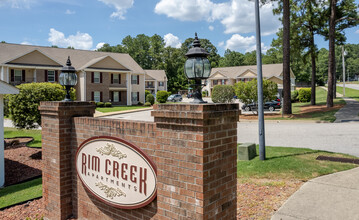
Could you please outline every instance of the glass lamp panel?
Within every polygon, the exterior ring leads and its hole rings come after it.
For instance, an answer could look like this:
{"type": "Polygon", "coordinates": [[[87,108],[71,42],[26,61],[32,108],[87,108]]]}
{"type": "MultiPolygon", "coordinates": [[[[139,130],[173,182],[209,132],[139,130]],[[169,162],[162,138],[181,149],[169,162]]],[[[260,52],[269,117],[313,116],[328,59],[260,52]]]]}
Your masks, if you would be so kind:
{"type": "Polygon", "coordinates": [[[185,73],[187,77],[188,78],[190,79],[195,77],[194,72],[193,66],[194,64],[194,59],[192,58],[190,58],[186,60],[185,65],[185,73]]]}
{"type": "Polygon", "coordinates": [[[197,57],[196,59],[195,57],[195,67],[194,65],[195,78],[202,78],[203,72],[203,62],[201,57],[197,57]]]}
{"type": "Polygon", "coordinates": [[[203,59],[204,65],[204,69],[203,78],[209,78],[211,70],[211,66],[209,60],[206,58],[203,59]]]}
{"type": "Polygon", "coordinates": [[[69,76],[69,84],[67,85],[74,86],[77,84],[77,77],[76,73],[70,73],[69,76]]]}

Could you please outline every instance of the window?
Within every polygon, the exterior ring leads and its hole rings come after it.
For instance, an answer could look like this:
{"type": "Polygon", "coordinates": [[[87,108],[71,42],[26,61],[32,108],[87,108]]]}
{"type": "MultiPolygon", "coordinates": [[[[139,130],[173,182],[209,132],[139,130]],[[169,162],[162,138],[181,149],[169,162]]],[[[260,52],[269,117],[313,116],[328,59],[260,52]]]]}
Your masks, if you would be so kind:
{"type": "Polygon", "coordinates": [[[226,84],[226,80],[224,79],[222,79],[222,85],[225,85],[226,84]]]}
{"type": "Polygon", "coordinates": [[[101,93],[99,91],[95,91],[94,94],[94,101],[96,102],[100,102],[101,100],[101,93]]]}
{"type": "Polygon", "coordinates": [[[132,102],[136,102],[139,101],[139,93],[137,92],[131,92],[131,98],[132,102]]]}
{"type": "Polygon", "coordinates": [[[113,102],[119,102],[119,92],[113,92],[113,102]]]}
{"type": "Polygon", "coordinates": [[[53,70],[48,70],[47,72],[47,76],[48,82],[55,82],[55,71],[53,70]]]}
{"type": "Polygon", "coordinates": [[[113,83],[118,83],[116,84],[120,83],[119,76],[119,74],[113,74],[113,83]]]}
{"type": "Polygon", "coordinates": [[[21,82],[23,80],[22,77],[22,70],[14,70],[14,81],[17,82],[21,82]]]}
{"type": "Polygon", "coordinates": [[[101,76],[100,72],[94,72],[93,82],[96,83],[100,83],[101,79],[100,80],[101,76]]]}
{"type": "Polygon", "coordinates": [[[164,86],[164,82],[158,82],[158,86],[164,87],[162,86],[164,86]]]}
{"type": "Polygon", "coordinates": [[[139,75],[131,75],[131,84],[135,84],[139,85],[139,75]]]}
{"type": "Polygon", "coordinates": [[[218,80],[213,80],[213,85],[218,85],[218,80]]]}

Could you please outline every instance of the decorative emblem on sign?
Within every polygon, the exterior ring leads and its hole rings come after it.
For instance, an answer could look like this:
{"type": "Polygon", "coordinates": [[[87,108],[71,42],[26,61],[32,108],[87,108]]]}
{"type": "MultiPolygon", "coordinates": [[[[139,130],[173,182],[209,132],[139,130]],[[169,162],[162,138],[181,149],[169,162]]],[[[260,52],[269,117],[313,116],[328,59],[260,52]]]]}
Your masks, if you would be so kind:
{"type": "Polygon", "coordinates": [[[118,150],[113,146],[115,145],[111,144],[107,143],[105,147],[98,148],[97,151],[98,152],[102,155],[110,155],[114,157],[118,157],[119,159],[126,158],[127,156],[126,154],[120,153],[122,152],[118,150]]]}
{"type": "Polygon", "coordinates": [[[134,145],[122,139],[110,137],[98,137],[91,138],[83,142],[79,147],[76,154],[76,168],[78,176],[85,188],[98,199],[107,204],[119,208],[130,209],[139,208],[148,205],[156,196],[156,185],[157,181],[156,176],[156,166],[147,154],[134,145]]]}
{"type": "Polygon", "coordinates": [[[96,185],[97,186],[102,190],[105,192],[106,196],[112,199],[117,196],[119,197],[122,196],[126,197],[126,194],[118,188],[116,189],[112,187],[110,187],[100,182],[96,183],[96,185]]]}

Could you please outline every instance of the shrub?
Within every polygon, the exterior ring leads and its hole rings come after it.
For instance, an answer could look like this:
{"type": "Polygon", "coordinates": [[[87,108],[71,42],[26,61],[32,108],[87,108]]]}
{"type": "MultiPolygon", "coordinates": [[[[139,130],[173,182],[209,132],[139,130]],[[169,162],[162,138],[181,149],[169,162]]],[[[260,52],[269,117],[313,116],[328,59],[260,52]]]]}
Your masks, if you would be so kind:
{"type": "Polygon", "coordinates": [[[151,94],[151,92],[147,90],[145,90],[145,97],[146,99],[147,95],[151,94]]]}
{"type": "Polygon", "coordinates": [[[142,106],[143,104],[140,100],[137,104],[138,106],[142,106]]]}
{"type": "Polygon", "coordinates": [[[158,91],[156,95],[156,98],[159,103],[166,103],[167,99],[169,95],[168,92],[164,91],[158,91]]]}
{"type": "Polygon", "coordinates": [[[149,102],[147,102],[143,105],[146,106],[151,106],[151,103],[149,102]]]}
{"type": "Polygon", "coordinates": [[[300,102],[309,102],[311,99],[311,88],[303,88],[299,90],[298,94],[298,98],[300,102]]]}
{"type": "Polygon", "coordinates": [[[207,97],[208,96],[208,92],[209,91],[205,90],[203,91],[202,92],[202,97],[207,97]]]}
{"type": "Polygon", "coordinates": [[[298,101],[298,90],[295,90],[291,92],[291,102],[293,103],[297,101],[298,101]]]}
{"type": "Polygon", "coordinates": [[[104,107],[106,105],[102,102],[96,102],[96,106],[99,107],[104,107]]]}
{"type": "Polygon", "coordinates": [[[228,85],[217,85],[213,88],[212,95],[212,101],[215,103],[232,103],[233,101],[234,93],[235,95],[234,89],[232,86],[228,85]]]}
{"type": "MultiPolygon", "coordinates": [[[[40,113],[38,109],[40,101],[60,101],[64,99],[66,92],[60,84],[52,83],[28,83],[16,86],[20,90],[19,94],[9,95],[9,99],[8,104],[9,115],[14,125],[18,128],[27,128],[25,129],[35,128],[39,125],[41,125],[41,117],[40,113]]],[[[75,91],[74,88],[71,92],[71,98],[75,101],[75,91]]]]}
{"type": "Polygon", "coordinates": [[[155,100],[154,96],[152,94],[148,94],[150,95],[147,95],[146,100],[146,102],[149,102],[152,106],[154,104],[155,100]]]}
{"type": "Polygon", "coordinates": [[[104,107],[112,107],[112,103],[108,102],[106,102],[105,104],[104,102],[104,107]]]}

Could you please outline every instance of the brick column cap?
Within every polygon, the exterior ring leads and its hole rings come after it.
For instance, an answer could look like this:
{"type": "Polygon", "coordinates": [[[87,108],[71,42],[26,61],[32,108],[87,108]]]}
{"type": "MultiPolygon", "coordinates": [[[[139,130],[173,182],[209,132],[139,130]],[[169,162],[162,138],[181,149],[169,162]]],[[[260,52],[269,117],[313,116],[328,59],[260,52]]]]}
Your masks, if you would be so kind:
{"type": "Polygon", "coordinates": [[[69,110],[73,113],[72,114],[67,116],[71,117],[80,113],[81,116],[92,116],[94,115],[96,106],[94,102],[71,101],[68,102],[62,101],[44,101],[40,102],[39,110],[42,116],[43,115],[53,115],[53,116],[57,115],[66,116],[66,112],[64,111],[65,109],[69,110]]]}

